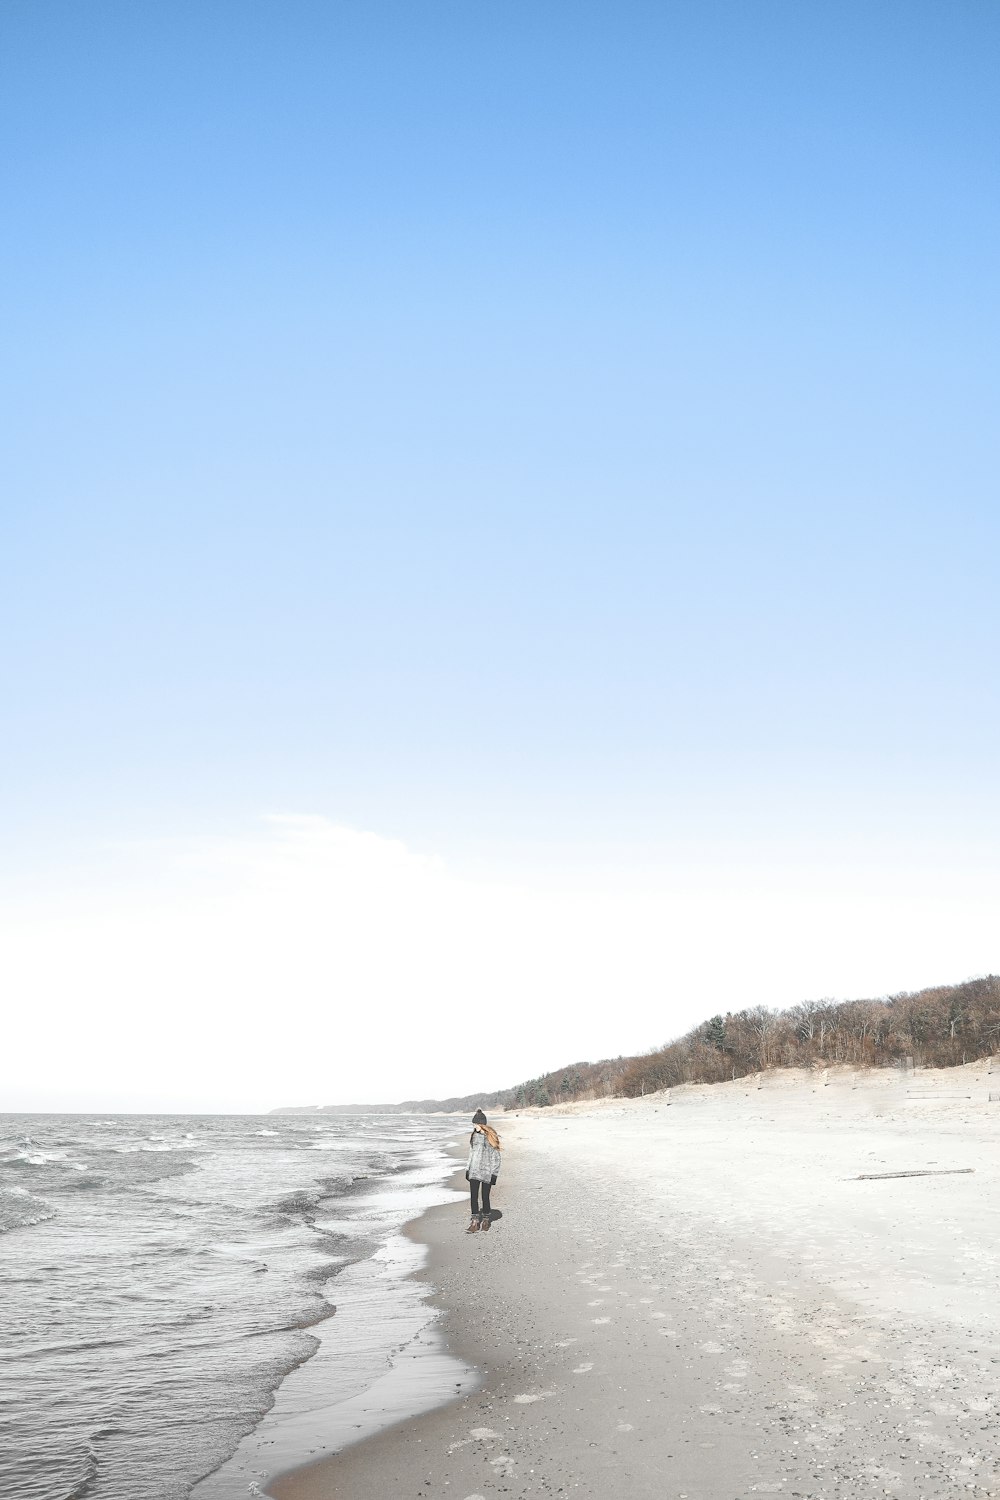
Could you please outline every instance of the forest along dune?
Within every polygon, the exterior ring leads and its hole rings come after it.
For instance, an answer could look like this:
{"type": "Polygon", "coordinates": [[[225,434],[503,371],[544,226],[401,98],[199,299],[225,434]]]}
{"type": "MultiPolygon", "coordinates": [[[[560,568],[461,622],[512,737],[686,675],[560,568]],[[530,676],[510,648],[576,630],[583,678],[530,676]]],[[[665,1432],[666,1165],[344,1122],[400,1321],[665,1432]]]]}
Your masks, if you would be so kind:
{"type": "Polygon", "coordinates": [[[497,1198],[505,1216],[489,1235],[466,1237],[460,1208],[434,1209],[416,1228],[432,1247],[428,1275],[438,1289],[447,1337],[484,1373],[477,1393],[279,1481],[270,1492],[281,1500],[570,1495],[600,1500],[622,1493],[634,1500],[742,1500],[753,1495],[1000,1496],[1000,1170],[998,1158],[1000,1075],[985,1062],[933,1073],[775,1073],[715,1086],[689,1086],[636,1101],[570,1106],[500,1119],[506,1160],[497,1198]]]}

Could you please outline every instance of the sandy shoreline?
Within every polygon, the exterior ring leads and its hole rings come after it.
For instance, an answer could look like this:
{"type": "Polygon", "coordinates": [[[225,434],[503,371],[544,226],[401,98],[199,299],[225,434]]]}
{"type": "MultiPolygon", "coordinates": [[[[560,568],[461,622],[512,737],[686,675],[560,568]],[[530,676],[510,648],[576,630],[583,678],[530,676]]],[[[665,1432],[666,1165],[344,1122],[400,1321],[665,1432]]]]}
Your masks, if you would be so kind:
{"type": "Polygon", "coordinates": [[[747,1500],[750,1495],[1000,1495],[1000,1307],[1000,1103],[990,1106],[987,1063],[937,1074],[810,1077],[799,1074],[675,1091],[673,1096],[505,1119],[505,1166],[496,1200],[505,1217],[487,1236],[465,1236],[460,1206],[431,1209],[411,1230],[430,1249],[426,1269],[448,1346],[482,1372],[482,1385],[451,1403],[272,1483],[274,1500],[436,1500],[561,1494],[601,1500],[623,1493],[636,1500],[747,1500]],[[957,1175],[871,1178],[895,1170],[957,1175]]]}

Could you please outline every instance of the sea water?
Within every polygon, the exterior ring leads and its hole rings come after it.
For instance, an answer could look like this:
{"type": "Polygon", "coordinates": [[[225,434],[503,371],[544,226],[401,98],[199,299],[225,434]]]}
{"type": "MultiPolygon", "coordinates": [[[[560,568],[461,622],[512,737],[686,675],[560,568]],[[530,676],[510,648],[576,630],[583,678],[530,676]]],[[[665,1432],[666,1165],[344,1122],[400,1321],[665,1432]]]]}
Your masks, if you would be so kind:
{"type": "MultiPolygon", "coordinates": [[[[457,1122],[440,1117],[303,1115],[254,1117],[0,1116],[0,1495],[25,1500],[183,1500],[259,1492],[271,1473],[339,1445],[343,1435],[327,1421],[331,1409],[360,1401],[401,1350],[428,1337],[422,1293],[405,1279],[418,1253],[398,1231],[429,1204],[447,1200],[457,1122]]],[[[436,1369],[438,1384],[454,1377],[436,1369]]]]}

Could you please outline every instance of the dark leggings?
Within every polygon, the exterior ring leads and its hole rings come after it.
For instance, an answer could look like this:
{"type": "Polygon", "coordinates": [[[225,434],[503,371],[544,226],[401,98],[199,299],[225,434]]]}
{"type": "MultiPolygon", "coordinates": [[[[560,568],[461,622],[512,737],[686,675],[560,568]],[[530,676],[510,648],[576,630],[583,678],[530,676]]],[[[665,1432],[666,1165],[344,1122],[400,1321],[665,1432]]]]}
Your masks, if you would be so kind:
{"type": "Polygon", "coordinates": [[[480,1188],[482,1192],[482,1212],[485,1214],[490,1212],[490,1200],[491,1184],[487,1182],[481,1182],[475,1179],[470,1179],[471,1205],[471,1211],[473,1215],[479,1214],[479,1198],[480,1188]]]}

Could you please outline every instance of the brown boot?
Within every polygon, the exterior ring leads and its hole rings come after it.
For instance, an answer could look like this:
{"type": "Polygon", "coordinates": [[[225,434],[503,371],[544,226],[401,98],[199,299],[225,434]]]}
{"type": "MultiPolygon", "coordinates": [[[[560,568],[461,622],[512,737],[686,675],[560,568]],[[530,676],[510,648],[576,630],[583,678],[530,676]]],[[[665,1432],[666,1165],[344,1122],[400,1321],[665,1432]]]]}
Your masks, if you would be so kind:
{"type": "Polygon", "coordinates": [[[480,1221],[478,1216],[473,1216],[466,1232],[469,1233],[478,1232],[480,1229],[480,1221]]]}
{"type": "Polygon", "coordinates": [[[480,1231],[486,1231],[490,1230],[492,1221],[489,1213],[486,1213],[481,1216],[480,1231]]]}

